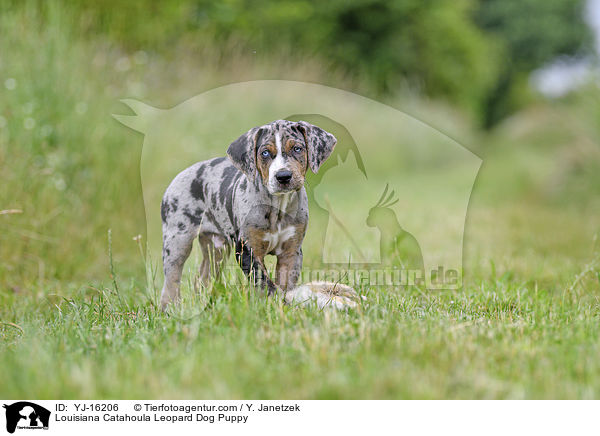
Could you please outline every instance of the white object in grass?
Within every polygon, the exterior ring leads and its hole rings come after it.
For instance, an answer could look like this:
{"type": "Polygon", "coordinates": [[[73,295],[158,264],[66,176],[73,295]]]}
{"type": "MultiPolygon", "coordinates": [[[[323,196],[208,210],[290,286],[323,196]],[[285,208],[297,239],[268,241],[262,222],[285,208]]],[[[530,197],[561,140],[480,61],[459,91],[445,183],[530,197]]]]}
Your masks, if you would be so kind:
{"type": "Polygon", "coordinates": [[[358,304],[361,298],[354,289],[344,284],[329,282],[310,282],[296,287],[285,294],[285,301],[290,304],[301,305],[316,304],[321,309],[328,307],[340,310],[350,308],[354,309],[358,307],[358,304]]]}

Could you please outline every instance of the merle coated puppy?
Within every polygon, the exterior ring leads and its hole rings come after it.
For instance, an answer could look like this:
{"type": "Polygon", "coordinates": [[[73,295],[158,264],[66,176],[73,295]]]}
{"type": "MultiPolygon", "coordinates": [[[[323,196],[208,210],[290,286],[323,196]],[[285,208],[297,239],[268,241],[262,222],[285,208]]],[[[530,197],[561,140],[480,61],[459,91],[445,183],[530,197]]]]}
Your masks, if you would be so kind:
{"type": "Polygon", "coordinates": [[[171,301],[178,299],[183,266],[191,251],[194,239],[198,238],[203,255],[199,276],[204,284],[210,283],[211,274],[217,273],[224,257],[230,248],[234,246],[237,262],[255,284],[267,289],[268,295],[293,288],[298,279],[302,263],[302,244],[308,221],[307,195],[304,186],[305,175],[308,168],[315,173],[332,152],[337,140],[333,135],[318,127],[302,121],[296,122],[278,120],[259,127],[253,128],[233,142],[227,150],[229,159],[222,157],[197,163],[178,174],[166,190],[161,205],[163,236],[163,264],[165,279],[160,302],[164,310],[171,301]],[[269,278],[263,259],[268,254],[276,255],[277,259],[275,283],[269,278]]]}

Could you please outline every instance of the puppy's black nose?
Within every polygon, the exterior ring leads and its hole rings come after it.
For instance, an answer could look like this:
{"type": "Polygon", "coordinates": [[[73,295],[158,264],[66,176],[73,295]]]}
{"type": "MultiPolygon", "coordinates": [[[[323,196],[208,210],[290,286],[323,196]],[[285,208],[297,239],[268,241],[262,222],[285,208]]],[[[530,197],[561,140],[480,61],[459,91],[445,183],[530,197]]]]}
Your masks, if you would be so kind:
{"type": "Polygon", "coordinates": [[[292,176],[292,172],[287,170],[282,170],[277,172],[275,176],[278,182],[282,184],[286,184],[291,180],[292,176]]]}

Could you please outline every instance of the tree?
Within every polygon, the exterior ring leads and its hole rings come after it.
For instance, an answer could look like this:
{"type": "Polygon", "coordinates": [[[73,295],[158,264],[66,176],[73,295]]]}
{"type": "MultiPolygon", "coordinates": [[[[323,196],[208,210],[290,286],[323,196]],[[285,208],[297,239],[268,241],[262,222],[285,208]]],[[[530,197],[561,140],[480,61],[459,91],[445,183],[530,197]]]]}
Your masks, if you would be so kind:
{"type": "Polygon", "coordinates": [[[485,127],[490,127],[522,104],[523,93],[519,92],[531,71],[542,66],[559,56],[582,56],[591,52],[591,30],[584,24],[583,11],[585,4],[584,0],[480,0],[474,18],[478,26],[488,34],[494,37],[502,45],[504,50],[495,84],[489,91],[483,101],[482,120],[485,127]]]}

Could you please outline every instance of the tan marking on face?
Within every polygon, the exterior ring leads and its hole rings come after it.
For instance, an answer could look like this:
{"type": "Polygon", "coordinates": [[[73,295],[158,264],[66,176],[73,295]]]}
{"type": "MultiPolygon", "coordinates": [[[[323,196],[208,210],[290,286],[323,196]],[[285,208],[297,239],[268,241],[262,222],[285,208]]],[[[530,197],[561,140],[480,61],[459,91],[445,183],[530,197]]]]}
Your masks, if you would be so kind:
{"type": "Polygon", "coordinates": [[[263,184],[267,185],[269,180],[269,169],[274,157],[277,153],[277,149],[274,143],[268,143],[261,146],[257,149],[257,154],[256,159],[258,172],[263,182],[263,184]],[[270,153],[270,157],[266,158],[262,157],[262,152],[267,149],[270,153]]]}
{"type": "Polygon", "coordinates": [[[289,161],[288,165],[293,174],[293,180],[303,181],[307,170],[308,155],[306,145],[292,138],[289,138],[282,147],[283,151],[289,157],[289,161]],[[299,154],[294,151],[295,146],[301,147],[302,150],[299,154]]]}
{"type": "Polygon", "coordinates": [[[303,185],[308,163],[308,155],[304,143],[290,136],[282,137],[276,132],[276,146],[277,154],[274,158],[269,169],[269,182],[268,187],[270,192],[274,194],[285,192],[298,191],[303,185]],[[276,174],[283,170],[290,171],[292,176],[290,182],[282,185],[276,179],[276,174]],[[301,149],[297,151],[293,150],[297,147],[301,149]]]}

